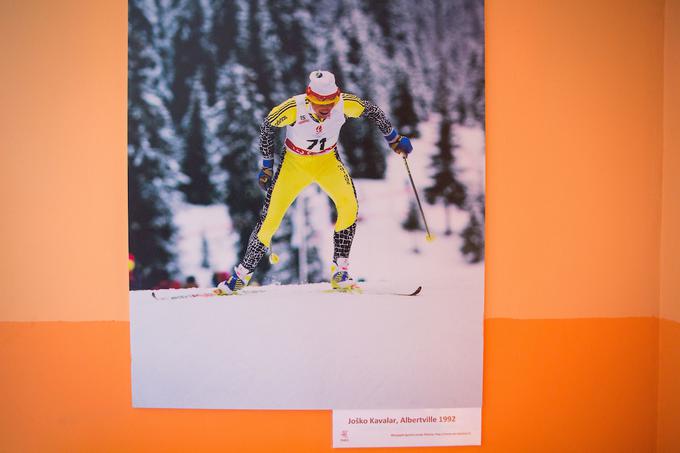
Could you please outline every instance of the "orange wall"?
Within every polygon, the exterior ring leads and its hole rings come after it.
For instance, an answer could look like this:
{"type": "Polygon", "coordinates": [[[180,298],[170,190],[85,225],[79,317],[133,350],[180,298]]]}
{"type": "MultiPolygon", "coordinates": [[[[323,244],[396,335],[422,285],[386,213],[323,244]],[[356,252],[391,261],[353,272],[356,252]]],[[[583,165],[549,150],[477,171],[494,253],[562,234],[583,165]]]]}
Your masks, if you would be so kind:
{"type": "Polygon", "coordinates": [[[663,319],[659,320],[658,384],[657,444],[659,453],[675,453],[680,452],[680,434],[678,430],[680,423],[680,369],[680,323],[673,321],[663,319]]]}
{"type": "Polygon", "coordinates": [[[664,98],[663,189],[663,207],[662,226],[660,315],[664,318],[680,322],[680,126],[680,0],[666,0],[665,48],[664,69],[664,98]]]}
{"type": "MultiPolygon", "coordinates": [[[[677,118],[677,103],[670,102],[668,52],[664,82],[664,0],[599,0],[595,1],[487,0],[488,214],[483,447],[442,451],[610,451],[654,451],[672,451],[673,430],[680,418],[677,387],[680,323],[657,320],[661,293],[663,314],[675,313],[678,291],[671,278],[678,254],[664,251],[676,237],[677,214],[661,214],[663,190],[665,208],[678,191],[669,178],[677,178],[677,135],[662,132],[662,114],[677,118]]],[[[106,2],[29,0],[24,2],[0,2],[0,49],[9,69],[0,72],[1,117],[0,190],[3,205],[0,316],[0,326],[0,363],[9,364],[0,374],[0,451],[82,450],[188,450],[198,448],[226,451],[330,451],[330,414],[326,412],[132,410],[130,400],[126,259],[126,1],[106,2]],[[56,323],[52,320],[96,322],[56,323]]],[[[678,43],[668,24],[678,28],[677,0],[667,2],[666,42],[678,43]]]]}
{"type": "Polygon", "coordinates": [[[661,233],[660,306],[659,343],[658,426],[658,453],[672,453],[680,451],[680,435],[677,430],[680,425],[680,357],[680,130],[678,126],[680,122],[680,0],[666,0],[665,12],[664,109],[663,184],[663,201],[661,233]]]}
{"type": "MultiPolygon", "coordinates": [[[[488,1],[488,257],[487,316],[525,318],[656,315],[658,296],[662,94],[663,2],[607,0],[573,2],[517,1],[488,1]]],[[[29,2],[1,2],[0,45],[13,63],[12,71],[3,72],[2,113],[3,147],[0,182],[9,222],[2,222],[2,275],[8,276],[0,320],[127,320],[125,261],[126,240],[125,129],[126,11],[124,2],[102,2],[33,0],[29,2]],[[38,282],[40,291],[26,291],[38,282]]]]}
{"type": "MultiPolygon", "coordinates": [[[[0,452],[80,451],[143,452],[200,451],[278,453],[331,452],[331,413],[327,411],[244,411],[132,409],[129,373],[129,324],[121,322],[43,323],[0,323],[0,362],[13,364],[0,375],[0,452]]],[[[648,350],[657,337],[657,321],[650,318],[589,320],[486,320],[483,420],[483,447],[406,448],[402,451],[427,453],[480,451],[485,453],[538,452],[652,452],[655,440],[655,404],[656,356],[648,350]]],[[[386,448],[354,451],[394,453],[403,449],[386,448]]]]}
{"type": "Polygon", "coordinates": [[[658,182],[661,178],[663,47],[663,1],[580,0],[570,1],[517,0],[513,1],[487,1],[487,116],[488,258],[487,317],[536,318],[611,316],[655,316],[658,311],[659,233],[661,188],[658,182]]]}
{"type": "Polygon", "coordinates": [[[2,148],[0,155],[0,192],[4,218],[0,225],[0,273],[3,277],[0,320],[54,320],[127,319],[126,256],[127,245],[126,154],[127,13],[125,1],[0,1],[0,52],[3,57],[0,88],[0,121],[2,148]]]}

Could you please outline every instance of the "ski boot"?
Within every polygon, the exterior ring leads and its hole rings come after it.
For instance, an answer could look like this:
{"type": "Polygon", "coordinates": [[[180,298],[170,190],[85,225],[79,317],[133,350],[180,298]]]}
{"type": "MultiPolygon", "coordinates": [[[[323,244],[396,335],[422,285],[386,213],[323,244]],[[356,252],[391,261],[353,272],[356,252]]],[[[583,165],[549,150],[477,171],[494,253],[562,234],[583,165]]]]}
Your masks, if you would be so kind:
{"type": "Polygon", "coordinates": [[[353,278],[349,274],[348,268],[349,266],[349,260],[346,258],[339,258],[331,264],[331,285],[334,290],[338,290],[342,292],[348,292],[358,288],[353,278]]]}
{"type": "Polygon", "coordinates": [[[233,294],[247,286],[251,278],[252,272],[249,271],[241,265],[238,265],[234,270],[233,274],[226,280],[219,283],[215,292],[217,295],[228,295],[233,294]]]}

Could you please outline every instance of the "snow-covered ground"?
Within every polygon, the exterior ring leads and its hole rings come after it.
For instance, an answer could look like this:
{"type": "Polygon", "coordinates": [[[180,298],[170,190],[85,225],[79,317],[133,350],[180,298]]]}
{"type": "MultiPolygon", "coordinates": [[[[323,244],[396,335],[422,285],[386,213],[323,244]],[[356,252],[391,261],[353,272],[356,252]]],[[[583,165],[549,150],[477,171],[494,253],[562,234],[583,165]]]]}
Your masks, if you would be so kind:
{"type": "MultiPolygon", "coordinates": [[[[420,295],[411,297],[384,294],[386,287],[368,285],[367,294],[330,294],[325,283],[317,284],[252,287],[235,296],[208,297],[174,300],[155,300],[149,290],[131,293],[132,404],[137,407],[264,409],[384,409],[481,407],[482,363],[482,320],[479,297],[470,298],[471,289],[452,284],[448,298],[424,288],[420,295]]],[[[193,290],[161,290],[163,296],[183,294],[193,290]]]]}
{"type": "MultiPolygon", "coordinates": [[[[131,292],[131,335],[133,404],[142,407],[289,409],[380,409],[481,407],[484,264],[468,265],[459,253],[460,239],[456,234],[444,237],[445,222],[443,206],[423,206],[436,241],[427,243],[423,232],[409,233],[401,228],[412,194],[401,157],[391,156],[385,181],[356,180],[361,213],[350,263],[354,276],[365,280],[366,294],[335,294],[324,291],[328,284],[253,287],[236,296],[158,301],[147,291],[131,292]],[[378,294],[389,290],[408,291],[422,284],[422,294],[412,297],[378,294]],[[416,244],[421,253],[412,253],[416,244]]],[[[211,266],[233,262],[235,256],[226,211],[220,211],[218,222],[200,213],[215,207],[178,210],[183,273],[197,275],[202,286],[209,287],[201,272],[201,236],[209,242],[211,266]]],[[[460,175],[470,190],[484,190],[483,131],[461,128],[456,130],[461,146],[457,153],[460,175]]],[[[422,138],[414,141],[415,151],[408,161],[420,191],[429,183],[429,157],[435,150],[437,122],[423,124],[422,138]]],[[[311,188],[305,193],[314,213],[315,235],[312,239],[328,262],[332,255],[332,226],[325,197],[311,188]]],[[[467,223],[467,214],[452,209],[452,225],[456,233],[467,223]]],[[[167,294],[182,294],[193,290],[168,290],[167,294]]]]}

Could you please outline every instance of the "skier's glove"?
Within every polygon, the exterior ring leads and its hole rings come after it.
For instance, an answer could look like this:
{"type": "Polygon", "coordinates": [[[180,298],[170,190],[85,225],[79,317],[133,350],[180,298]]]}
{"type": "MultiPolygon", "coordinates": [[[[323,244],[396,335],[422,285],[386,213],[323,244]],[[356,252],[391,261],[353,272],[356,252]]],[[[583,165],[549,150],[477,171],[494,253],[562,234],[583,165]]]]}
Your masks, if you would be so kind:
{"type": "Polygon", "coordinates": [[[258,183],[261,188],[266,191],[270,184],[273,177],[273,167],[274,159],[263,159],[262,163],[262,167],[258,175],[258,183]]]}
{"type": "Polygon", "coordinates": [[[389,135],[384,135],[389,145],[396,153],[400,154],[405,157],[413,151],[412,145],[408,137],[403,136],[397,133],[398,132],[393,128],[389,135]]]}

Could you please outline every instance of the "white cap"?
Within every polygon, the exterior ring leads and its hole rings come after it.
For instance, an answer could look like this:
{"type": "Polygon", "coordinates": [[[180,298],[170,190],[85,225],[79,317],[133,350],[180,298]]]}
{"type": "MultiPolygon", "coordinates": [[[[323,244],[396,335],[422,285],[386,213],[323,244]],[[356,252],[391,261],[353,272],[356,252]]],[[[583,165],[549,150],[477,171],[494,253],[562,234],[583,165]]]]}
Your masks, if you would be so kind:
{"type": "Polygon", "coordinates": [[[312,91],[315,94],[323,96],[328,96],[336,94],[339,90],[335,81],[335,77],[332,73],[327,71],[318,70],[310,73],[309,78],[310,79],[308,89],[312,91]]]}

